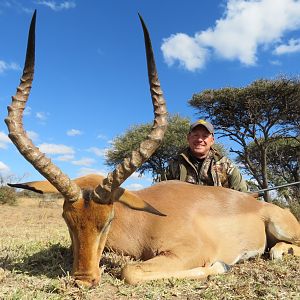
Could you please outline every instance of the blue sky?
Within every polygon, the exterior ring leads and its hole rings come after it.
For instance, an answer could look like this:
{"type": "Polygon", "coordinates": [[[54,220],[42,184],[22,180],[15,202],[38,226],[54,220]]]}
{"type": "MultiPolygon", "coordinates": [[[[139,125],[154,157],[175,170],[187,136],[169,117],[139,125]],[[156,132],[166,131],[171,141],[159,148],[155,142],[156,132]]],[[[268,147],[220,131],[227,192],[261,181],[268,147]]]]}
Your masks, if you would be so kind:
{"type": "MultiPolygon", "coordinates": [[[[2,0],[0,6],[0,119],[4,120],[11,97],[15,94],[23,66],[28,28],[33,10],[37,8],[36,51],[35,77],[24,120],[24,125],[30,137],[60,168],[72,178],[95,172],[106,174],[108,170],[104,163],[105,152],[111,145],[112,140],[131,126],[152,121],[152,110],[148,84],[143,37],[137,13],[143,16],[150,32],[160,80],[170,114],[179,114],[192,120],[197,118],[196,111],[187,105],[193,94],[209,88],[242,87],[259,78],[274,78],[279,75],[298,75],[300,54],[300,1],[284,0],[257,0],[253,1],[231,0],[227,1],[171,0],[138,0],[82,1],[2,0]]],[[[6,125],[0,121],[0,175],[28,181],[42,179],[41,175],[19,154],[8,138],[6,125]]],[[[122,186],[134,189],[151,184],[151,179],[132,176],[122,186]]]]}

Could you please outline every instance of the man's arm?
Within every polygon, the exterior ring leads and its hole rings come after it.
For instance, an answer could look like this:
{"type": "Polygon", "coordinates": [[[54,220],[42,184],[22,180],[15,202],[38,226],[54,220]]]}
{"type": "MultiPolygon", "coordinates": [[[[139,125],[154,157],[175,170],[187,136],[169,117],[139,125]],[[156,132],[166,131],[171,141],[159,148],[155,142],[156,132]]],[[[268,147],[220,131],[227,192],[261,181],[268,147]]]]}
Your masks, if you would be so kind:
{"type": "Polygon", "coordinates": [[[248,187],[246,182],[243,178],[239,170],[236,166],[234,166],[232,171],[229,176],[229,188],[231,188],[235,190],[243,192],[247,192],[248,191],[248,187]]]}

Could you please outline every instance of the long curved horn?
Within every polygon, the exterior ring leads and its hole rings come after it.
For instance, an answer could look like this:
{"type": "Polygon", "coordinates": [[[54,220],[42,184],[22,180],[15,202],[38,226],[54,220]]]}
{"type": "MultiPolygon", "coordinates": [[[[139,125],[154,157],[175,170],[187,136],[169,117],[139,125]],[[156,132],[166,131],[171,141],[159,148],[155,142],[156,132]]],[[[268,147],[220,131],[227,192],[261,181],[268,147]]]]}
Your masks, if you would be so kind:
{"type": "Polygon", "coordinates": [[[64,198],[70,201],[77,201],[81,196],[81,189],[67,176],[44,155],[38,148],[34,146],[32,142],[28,137],[23,127],[23,112],[30,93],[32,83],[34,74],[35,50],[35,34],[36,12],[35,10],[32,18],[30,26],[28,40],[25,63],[22,76],[20,81],[20,85],[18,86],[16,95],[12,97],[12,101],[11,106],[8,107],[8,116],[5,120],[9,133],[9,137],[16,146],[19,151],[24,157],[27,160],[64,196],[64,198]]]}
{"type": "Polygon", "coordinates": [[[123,162],[116,166],[115,170],[109,174],[104,180],[94,191],[94,200],[102,203],[111,202],[112,192],[116,190],[124,181],[152,155],[159,146],[162,140],[167,127],[167,113],[166,106],[158,77],[151,42],[149,34],[145,24],[141,16],[139,15],[143,30],[144,35],[146,52],[148,71],[148,75],[153,106],[154,108],[154,122],[151,131],[146,140],[141,143],[138,150],[132,152],[129,157],[125,158],[123,162]]]}

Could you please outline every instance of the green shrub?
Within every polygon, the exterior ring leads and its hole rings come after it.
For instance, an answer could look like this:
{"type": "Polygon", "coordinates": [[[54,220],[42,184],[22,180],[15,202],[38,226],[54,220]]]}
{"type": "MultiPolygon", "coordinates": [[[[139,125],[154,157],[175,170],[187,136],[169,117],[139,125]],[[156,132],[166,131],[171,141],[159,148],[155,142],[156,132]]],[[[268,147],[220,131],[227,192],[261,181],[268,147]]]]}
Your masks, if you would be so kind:
{"type": "Polygon", "coordinates": [[[4,204],[15,205],[17,204],[17,199],[16,192],[14,188],[11,188],[7,186],[0,186],[0,204],[4,204]]]}
{"type": "Polygon", "coordinates": [[[18,197],[34,198],[40,198],[41,196],[41,194],[28,190],[23,190],[19,189],[17,193],[18,197]]]}

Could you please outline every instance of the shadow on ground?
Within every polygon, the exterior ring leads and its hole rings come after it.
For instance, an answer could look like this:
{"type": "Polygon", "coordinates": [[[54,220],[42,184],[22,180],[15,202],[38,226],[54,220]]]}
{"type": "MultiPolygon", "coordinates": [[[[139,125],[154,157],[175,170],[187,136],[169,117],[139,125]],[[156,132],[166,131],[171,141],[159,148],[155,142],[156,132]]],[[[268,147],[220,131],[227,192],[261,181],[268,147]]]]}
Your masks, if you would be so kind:
{"type": "MultiPolygon", "coordinates": [[[[3,257],[0,256],[0,268],[13,272],[25,274],[32,276],[38,276],[43,275],[49,278],[55,278],[65,276],[71,273],[73,260],[73,257],[71,248],[63,246],[60,243],[52,245],[48,248],[40,251],[32,255],[23,257],[18,259],[13,259],[7,256],[3,257]]],[[[105,272],[114,277],[120,278],[121,268],[124,263],[124,256],[121,260],[117,255],[106,250],[103,254],[99,265],[104,268],[105,272]]]]}
{"type": "Polygon", "coordinates": [[[17,262],[13,260],[8,257],[0,257],[0,267],[7,270],[12,271],[19,273],[25,273],[29,275],[35,276],[44,275],[50,278],[56,278],[59,276],[64,276],[71,271],[72,267],[72,253],[71,249],[61,245],[62,244],[55,244],[50,247],[46,249],[40,251],[30,256],[23,258],[21,262],[17,262]]]}

